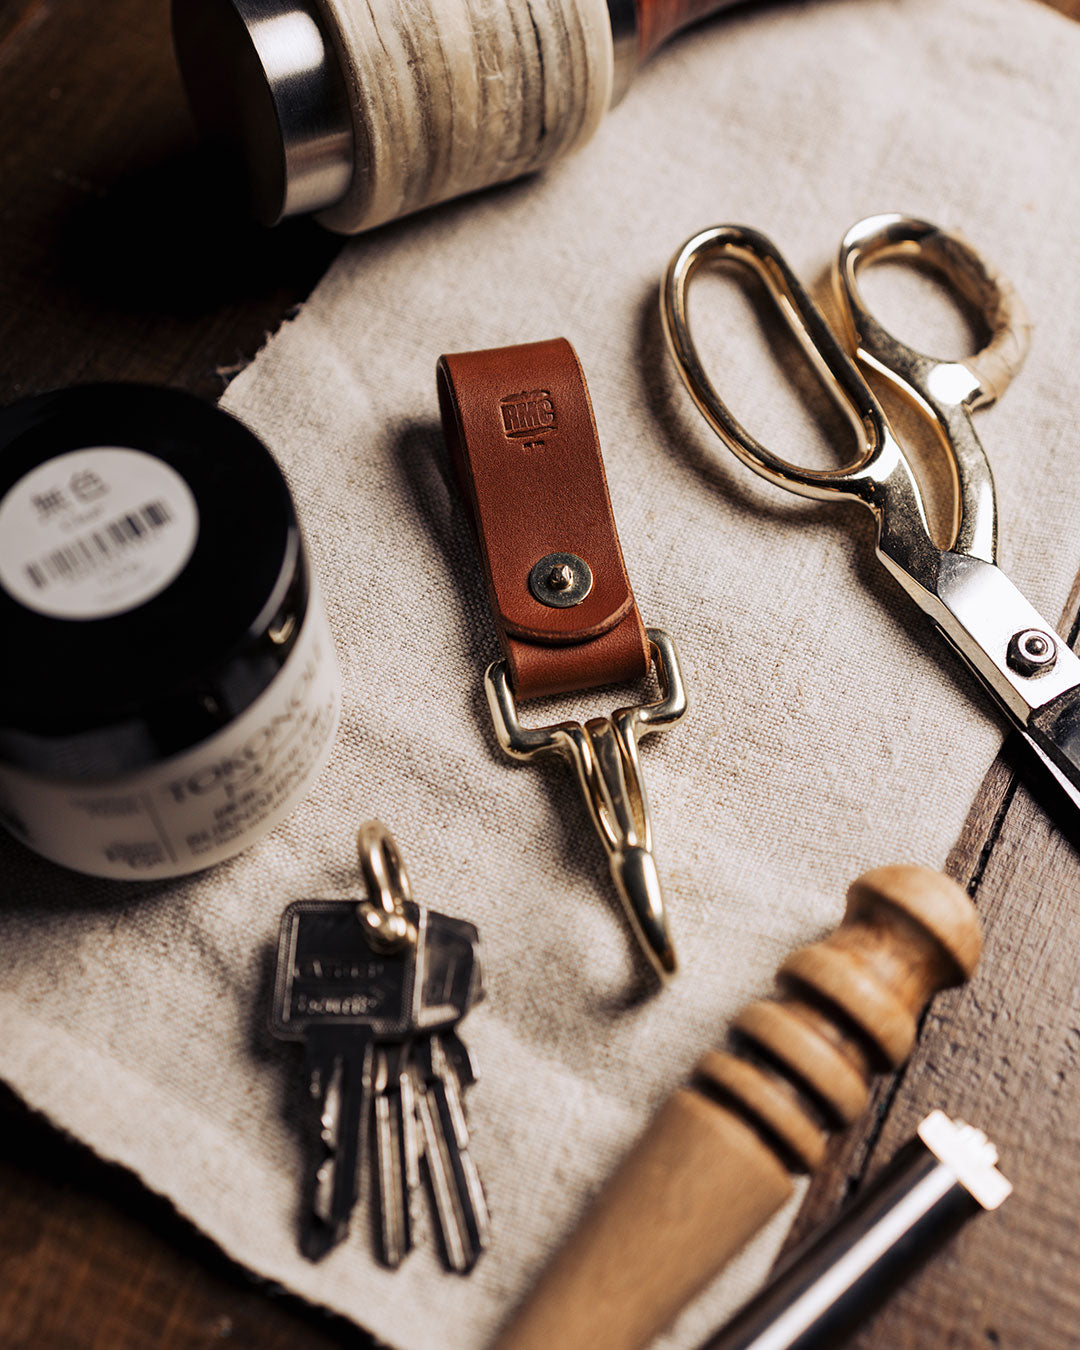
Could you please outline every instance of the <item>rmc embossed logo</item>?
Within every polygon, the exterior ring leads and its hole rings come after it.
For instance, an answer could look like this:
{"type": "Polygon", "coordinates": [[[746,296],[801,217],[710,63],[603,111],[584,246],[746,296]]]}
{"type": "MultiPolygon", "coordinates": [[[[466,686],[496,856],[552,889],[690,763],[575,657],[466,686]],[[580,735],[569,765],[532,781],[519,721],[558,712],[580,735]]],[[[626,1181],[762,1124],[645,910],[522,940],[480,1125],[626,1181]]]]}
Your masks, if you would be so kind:
{"type": "Polygon", "coordinates": [[[556,410],[550,393],[547,389],[538,389],[505,396],[499,401],[504,434],[509,439],[522,439],[542,446],[543,440],[537,433],[553,432],[557,430],[556,410]]]}

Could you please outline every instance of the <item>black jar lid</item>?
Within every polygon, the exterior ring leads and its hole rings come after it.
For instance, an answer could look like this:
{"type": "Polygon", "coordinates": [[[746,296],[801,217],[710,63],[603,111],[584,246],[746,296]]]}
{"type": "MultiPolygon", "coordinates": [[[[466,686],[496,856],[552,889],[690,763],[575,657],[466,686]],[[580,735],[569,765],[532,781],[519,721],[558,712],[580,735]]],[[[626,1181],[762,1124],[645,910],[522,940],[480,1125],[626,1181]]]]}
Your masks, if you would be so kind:
{"type": "Polygon", "coordinates": [[[291,652],[306,614],[309,582],[299,526],[286,482],[268,450],[244,425],[218,408],[179,391],[134,385],[83,386],[35,397],[0,412],[0,760],[59,777],[107,777],[154,762],[198,743],[236,717],[265,690],[291,652]]]}

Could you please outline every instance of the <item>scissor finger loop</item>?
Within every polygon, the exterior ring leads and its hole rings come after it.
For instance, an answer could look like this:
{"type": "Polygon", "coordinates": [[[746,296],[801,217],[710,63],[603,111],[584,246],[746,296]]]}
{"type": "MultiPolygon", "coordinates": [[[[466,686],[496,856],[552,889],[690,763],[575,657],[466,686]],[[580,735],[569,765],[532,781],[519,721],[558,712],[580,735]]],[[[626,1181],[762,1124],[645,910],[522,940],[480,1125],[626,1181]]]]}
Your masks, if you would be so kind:
{"type": "Polygon", "coordinates": [[[771,482],[805,496],[828,499],[852,495],[868,498],[872,493],[875,479],[886,475],[893,466],[881,462],[891,453],[883,412],[819,311],[774,245],[761,233],[741,226],[727,225],[704,230],[690,239],[671,260],[663,281],[661,309],[665,334],[684,383],[709,425],[744,463],[771,482]],[[851,423],[857,440],[857,454],[847,463],[837,469],[815,470],[804,468],[772,453],[749,433],[724,404],[704,368],[690,328],[687,303],[690,282],[700,266],[709,261],[734,262],[750,269],[763,280],[791,331],[800,342],[827,392],[851,423]]]}
{"type": "Polygon", "coordinates": [[[952,551],[994,563],[997,549],[997,504],[991,469],[971,421],[971,411],[1000,397],[1022,365],[1030,343],[1031,323],[1012,285],[961,236],[912,217],[892,214],[869,217],[850,228],[841,245],[833,272],[837,296],[844,318],[849,346],[860,363],[878,372],[937,425],[950,458],[954,491],[952,551]],[[990,340],[977,354],[958,360],[943,360],[926,355],[897,340],[866,308],[858,283],[860,269],[892,256],[924,263],[941,273],[954,290],[977,308],[989,330],[990,340]]]}
{"type": "Polygon", "coordinates": [[[912,217],[874,216],[854,226],[843,239],[834,275],[852,352],[860,364],[885,376],[935,423],[951,466],[956,493],[953,539],[942,549],[930,537],[922,495],[911,465],[872,393],[774,247],[757,232],[723,225],[694,236],[672,259],[662,288],[662,313],[666,336],[683,380],[707,421],[741,460],[774,484],[810,497],[857,497],[873,510],[878,523],[877,556],[995,696],[1033,750],[1080,810],[1080,659],[995,564],[996,507],[992,473],[971,421],[972,410],[999,397],[1024,361],[1031,327],[1014,291],[963,239],[912,217]],[[687,324],[686,289],[695,268],[710,255],[747,263],[762,277],[831,394],[861,429],[862,456],[854,463],[829,473],[800,469],[772,455],[750,437],[725,408],[702,367],[687,324]],[[859,267],[891,255],[928,262],[981,311],[992,337],[975,357],[940,362],[897,341],[866,309],[856,280],[859,267]]]}
{"type": "Polygon", "coordinates": [[[878,526],[878,550],[901,570],[930,585],[937,559],[918,482],[877,400],[838,341],[823,316],[772,242],[756,231],[728,224],[707,230],[690,239],[669,263],[662,289],[661,306],[665,335],[684,383],[708,423],[733,452],[756,473],[778,486],[812,499],[857,499],[873,512],[878,526]],[[858,447],[857,457],[837,469],[817,470],[801,467],[773,454],[750,435],[727,409],[708,377],[693,340],[688,321],[687,292],[695,271],[706,259],[722,259],[746,265],[764,281],[783,318],[809,358],[823,386],[854,428],[858,447]]]}
{"type": "Polygon", "coordinates": [[[899,214],[884,214],[861,220],[848,231],[840,247],[836,268],[837,294],[849,328],[850,343],[858,359],[887,377],[905,393],[914,394],[931,415],[938,415],[940,405],[961,405],[970,411],[999,399],[1023,364],[1030,344],[1032,324],[1014,286],[958,233],[945,231],[931,223],[899,214]],[[943,275],[952,288],[978,311],[990,333],[989,341],[974,355],[956,361],[932,358],[895,339],[867,308],[859,289],[858,274],[864,266],[890,258],[902,258],[926,264],[943,275]]]}

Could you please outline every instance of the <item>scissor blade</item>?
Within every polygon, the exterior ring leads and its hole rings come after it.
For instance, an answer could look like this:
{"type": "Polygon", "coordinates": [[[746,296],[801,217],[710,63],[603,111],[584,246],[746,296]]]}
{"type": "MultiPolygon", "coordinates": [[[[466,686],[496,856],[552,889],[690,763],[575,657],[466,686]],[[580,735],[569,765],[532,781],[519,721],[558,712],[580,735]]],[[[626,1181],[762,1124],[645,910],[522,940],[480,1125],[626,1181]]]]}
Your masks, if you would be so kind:
{"type": "Polygon", "coordinates": [[[1025,732],[1020,732],[1024,742],[1076,809],[1080,814],[1080,788],[1073,784],[1042,749],[1031,735],[1025,732]]]}
{"type": "Polygon", "coordinates": [[[1073,687],[1031,715],[1028,729],[1023,733],[1027,742],[1073,803],[1080,811],[1080,687],[1073,687]]]}

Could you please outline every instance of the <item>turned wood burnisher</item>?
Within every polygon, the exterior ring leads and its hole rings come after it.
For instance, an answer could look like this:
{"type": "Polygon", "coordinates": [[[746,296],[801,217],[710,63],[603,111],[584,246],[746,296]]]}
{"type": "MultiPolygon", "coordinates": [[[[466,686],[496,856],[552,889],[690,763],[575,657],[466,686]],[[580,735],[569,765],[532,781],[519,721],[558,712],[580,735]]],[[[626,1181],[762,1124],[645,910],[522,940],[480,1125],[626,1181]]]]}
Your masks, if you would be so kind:
{"type": "Polygon", "coordinates": [[[735,0],[387,0],[173,0],[173,29],[177,55],[194,113],[206,133],[231,151],[248,186],[252,211],[265,225],[298,213],[317,212],[328,228],[352,234],[448,199],[533,172],[585,142],[625,92],[639,64],[676,32],[735,0]]]}
{"type": "Polygon", "coordinates": [[[843,924],[825,940],[795,952],[778,971],[779,997],[750,1004],[733,1023],[731,1050],[706,1053],[687,1084],[671,1096],[617,1170],[498,1339],[499,1350],[595,1350],[629,1350],[649,1343],[791,1196],[794,1174],[813,1172],[823,1161],[830,1133],[850,1124],[867,1108],[873,1075],[899,1068],[914,1046],[919,1016],[936,991],[961,983],[972,973],[980,953],[981,933],[975,910],[962,889],[940,873],[914,866],[890,866],[867,873],[851,884],[843,924]]]}

